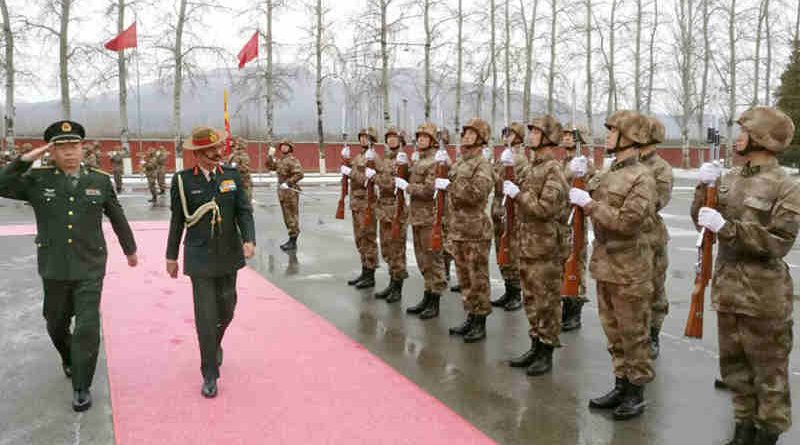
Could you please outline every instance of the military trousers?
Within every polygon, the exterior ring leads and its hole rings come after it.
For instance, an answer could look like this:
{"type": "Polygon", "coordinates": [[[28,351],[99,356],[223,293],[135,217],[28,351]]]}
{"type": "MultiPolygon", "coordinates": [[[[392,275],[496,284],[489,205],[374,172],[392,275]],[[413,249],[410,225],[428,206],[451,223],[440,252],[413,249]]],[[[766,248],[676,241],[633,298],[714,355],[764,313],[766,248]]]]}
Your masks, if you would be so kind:
{"type": "Polygon", "coordinates": [[[117,193],[121,193],[122,192],[123,180],[123,172],[120,170],[114,170],[113,172],[113,176],[115,187],[117,193]]]}
{"type": "Polygon", "coordinates": [[[283,217],[284,223],[287,229],[289,236],[298,236],[300,232],[299,223],[299,197],[298,193],[286,190],[278,190],[278,197],[283,217]]]}
{"type": "Polygon", "coordinates": [[[104,277],[99,278],[71,281],[43,279],[44,297],[43,314],[46,321],[48,333],[63,362],[72,367],[72,384],[74,390],[89,389],[92,384],[98,357],[100,341],[100,315],[99,308],[104,277]],[[74,329],[69,331],[73,316],[75,320],[74,329]]]}
{"type": "Polygon", "coordinates": [[[226,330],[232,321],[237,301],[236,282],[238,273],[234,273],[213,277],[190,277],[192,282],[194,306],[195,324],[198,337],[201,359],[201,371],[204,378],[209,379],[219,378],[219,368],[217,364],[217,352],[222,342],[226,330]]]}
{"type": "Polygon", "coordinates": [[[607,339],[609,353],[611,354],[614,373],[617,378],[626,378],[635,385],[643,385],[652,381],[655,376],[649,349],[650,339],[649,335],[650,295],[652,295],[652,281],[634,284],[621,284],[597,281],[597,296],[601,323],[607,339]]]}
{"type": "Polygon", "coordinates": [[[793,344],[792,321],[758,318],[730,313],[717,312],[718,324],[719,360],[722,379],[733,394],[734,414],[737,422],[746,421],[754,421],[759,428],[776,433],[788,431],[792,423],[788,367],[790,354],[793,344]]]}
{"type": "Polygon", "coordinates": [[[669,303],[667,298],[665,285],[668,266],[667,246],[665,245],[654,246],[653,250],[654,254],[653,281],[653,295],[651,305],[651,328],[660,332],[665,318],[669,310],[669,303]]]}
{"type": "MultiPolygon", "coordinates": [[[[520,281],[520,270],[519,247],[518,239],[516,235],[519,230],[514,230],[509,240],[509,263],[504,266],[499,266],[503,280],[509,280],[518,284],[520,281]]],[[[502,236],[505,231],[505,225],[502,220],[494,219],[493,222],[495,255],[499,254],[502,236]]]]}
{"type": "Polygon", "coordinates": [[[158,194],[157,185],[157,176],[156,172],[146,172],[146,177],[148,184],[148,189],[152,196],[156,196],[158,194]]]}
{"type": "Polygon", "coordinates": [[[562,312],[560,291],[563,268],[561,258],[532,259],[524,257],[521,261],[523,303],[530,327],[529,334],[531,338],[538,338],[542,343],[556,347],[560,346],[559,338],[561,331],[562,312]]]}
{"type": "Polygon", "coordinates": [[[467,241],[453,240],[451,243],[465,312],[475,315],[486,316],[492,312],[492,307],[490,301],[489,258],[491,247],[491,240],[467,241]]]}
{"type": "Polygon", "coordinates": [[[424,291],[440,294],[447,288],[447,283],[445,279],[445,270],[443,252],[434,252],[431,248],[431,240],[432,226],[412,226],[412,234],[414,246],[414,251],[418,267],[424,278],[424,291]]]}
{"type": "Polygon", "coordinates": [[[158,186],[160,192],[167,190],[166,180],[165,177],[166,173],[165,171],[165,167],[159,167],[157,170],[157,175],[156,173],[157,178],[158,186]]]}
{"type": "Polygon", "coordinates": [[[364,224],[364,218],[366,209],[360,210],[353,209],[351,212],[354,235],[357,249],[359,253],[362,267],[369,269],[376,269],[378,260],[377,225],[374,209],[371,220],[366,224],[364,224]]]}
{"type": "Polygon", "coordinates": [[[392,238],[392,232],[393,220],[383,220],[379,222],[380,248],[381,254],[389,269],[389,275],[392,280],[405,280],[408,276],[406,268],[406,252],[407,228],[405,223],[400,223],[400,236],[397,240],[392,238]]]}

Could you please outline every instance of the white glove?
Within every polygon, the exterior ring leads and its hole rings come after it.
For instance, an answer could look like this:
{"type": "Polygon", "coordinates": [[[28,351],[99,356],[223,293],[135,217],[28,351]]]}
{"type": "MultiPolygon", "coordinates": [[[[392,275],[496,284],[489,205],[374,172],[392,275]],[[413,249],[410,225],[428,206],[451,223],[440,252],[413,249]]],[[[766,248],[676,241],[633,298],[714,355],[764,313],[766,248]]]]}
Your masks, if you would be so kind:
{"type": "Polygon", "coordinates": [[[588,169],[588,160],[585,156],[580,156],[572,159],[569,164],[569,168],[575,177],[581,178],[587,175],[588,169]]]}
{"type": "Polygon", "coordinates": [[[701,182],[707,185],[714,185],[721,174],[721,169],[720,165],[716,162],[707,162],[703,163],[699,170],[699,178],[701,182]]]}
{"type": "Polygon", "coordinates": [[[279,187],[281,188],[279,189],[288,190],[289,188],[289,186],[285,183],[281,183],[279,187]]]}
{"type": "Polygon", "coordinates": [[[419,152],[415,151],[412,154],[411,160],[415,163],[419,161],[420,157],[420,156],[419,152]]]}
{"type": "Polygon", "coordinates": [[[231,162],[231,167],[235,168],[237,165],[236,161],[235,163],[234,161],[232,164],[231,162]]]}
{"type": "Polygon", "coordinates": [[[698,224],[715,233],[720,231],[726,223],[726,221],[718,211],[714,209],[706,207],[702,207],[699,211],[698,216],[698,224]]]}
{"type": "Polygon", "coordinates": [[[407,181],[399,177],[395,177],[395,184],[396,188],[397,188],[404,191],[406,190],[409,184],[407,181]]]}
{"type": "Polygon", "coordinates": [[[448,153],[444,150],[438,150],[435,155],[435,161],[438,163],[445,163],[449,164],[450,163],[450,159],[448,153]]]}
{"type": "Polygon", "coordinates": [[[366,168],[365,173],[366,176],[368,180],[372,179],[377,173],[376,170],[370,168],[366,168]]]}
{"type": "Polygon", "coordinates": [[[484,147],[482,150],[482,154],[485,159],[491,161],[492,159],[492,150],[488,147],[484,147]]]}
{"type": "Polygon", "coordinates": [[[517,185],[510,181],[507,180],[503,182],[503,193],[509,197],[513,199],[520,193],[520,189],[517,185]]]}
{"type": "Polygon", "coordinates": [[[347,176],[349,177],[351,173],[352,169],[349,167],[343,165],[340,169],[342,175],[347,176]]]}
{"type": "Polygon", "coordinates": [[[584,190],[576,188],[571,188],[569,194],[570,203],[582,207],[582,208],[589,204],[592,200],[588,192],[584,190]]]}
{"type": "Polygon", "coordinates": [[[397,154],[396,163],[399,165],[408,165],[408,156],[405,152],[401,152],[397,154]]]}
{"type": "Polygon", "coordinates": [[[503,166],[513,166],[514,164],[513,151],[509,148],[505,148],[502,153],[500,160],[503,166]]]}
{"type": "Polygon", "coordinates": [[[270,146],[268,150],[268,154],[271,158],[272,157],[274,156],[276,152],[276,148],[274,146],[270,146]]]}
{"type": "Polygon", "coordinates": [[[367,161],[374,161],[376,158],[376,154],[374,149],[370,148],[370,149],[366,151],[365,157],[367,161]]]}
{"type": "Polygon", "coordinates": [[[351,159],[350,148],[349,146],[345,146],[341,151],[341,157],[345,159],[351,159]]]}
{"type": "Polygon", "coordinates": [[[435,183],[435,188],[438,190],[445,190],[449,187],[450,183],[450,179],[440,178],[436,178],[435,183]]]}

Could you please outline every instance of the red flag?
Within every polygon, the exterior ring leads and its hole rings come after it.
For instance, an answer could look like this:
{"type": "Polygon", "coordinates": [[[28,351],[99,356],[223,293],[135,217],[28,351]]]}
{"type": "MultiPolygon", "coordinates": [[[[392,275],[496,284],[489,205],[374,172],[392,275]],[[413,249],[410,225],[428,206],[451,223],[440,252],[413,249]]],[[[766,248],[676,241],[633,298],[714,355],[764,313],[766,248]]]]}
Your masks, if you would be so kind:
{"type": "Polygon", "coordinates": [[[254,59],[258,57],[258,31],[256,31],[249,41],[245,45],[242,49],[237,56],[239,60],[239,69],[241,69],[249,62],[254,59]]]}
{"type": "Polygon", "coordinates": [[[109,41],[104,44],[105,48],[112,51],[120,51],[129,48],[133,48],[137,47],[137,38],[136,21],[131,26],[109,41]]]}

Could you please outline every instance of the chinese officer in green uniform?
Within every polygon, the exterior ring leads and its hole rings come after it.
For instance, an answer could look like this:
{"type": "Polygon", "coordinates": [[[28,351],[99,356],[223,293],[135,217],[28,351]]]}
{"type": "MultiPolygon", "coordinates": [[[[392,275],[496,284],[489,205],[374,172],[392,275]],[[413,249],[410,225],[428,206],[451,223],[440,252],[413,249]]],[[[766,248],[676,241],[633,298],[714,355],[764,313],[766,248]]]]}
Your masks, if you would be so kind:
{"type": "Polygon", "coordinates": [[[29,151],[0,171],[0,196],[29,202],[34,210],[37,224],[36,242],[38,257],[38,271],[43,280],[44,296],[44,314],[48,332],[61,357],[64,373],[73,380],[73,410],[84,411],[90,408],[92,402],[90,390],[97,362],[100,339],[100,322],[99,307],[107,260],[107,248],[101,225],[103,213],[109,218],[130,267],[137,266],[136,244],[132,232],[117,198],[109,175],[101,170],[86,167],[82,162],[83,156],[82,142],[86,132],[80,124],[69,121],[59,121],[46,129],[44,136],[47,145],[29,151]],[[31,169],[31,163],[50,152],[53,166],[31,169]],[[73,316],[75,320],[72,332],[70,328],[73,316]]]}
{"type": "Polygon", "coordinates": [[[199,342],[203,380],[202,395],[210,399],[217,395],[217,381],[222,360],[221,344],[225,331],[232,321],[237,300],[236,281],[238,270],[245,266],[245,258],[251,258],[255,250],[255,233],[252,207],[238,169],[222,165],[224,138],[219,131],[207,127],[193,129],[191,140],[183,145],[184,150],[191,151],[196,161],[196,167],[178,172],[171,182],[171,220],[166,255],[166,266],[168,274],[175,279],[178,274],[178,257],[181,239],[185,230],[184,247],[184,273],[190,277],[193,289],[195,322],[199,342]]]}

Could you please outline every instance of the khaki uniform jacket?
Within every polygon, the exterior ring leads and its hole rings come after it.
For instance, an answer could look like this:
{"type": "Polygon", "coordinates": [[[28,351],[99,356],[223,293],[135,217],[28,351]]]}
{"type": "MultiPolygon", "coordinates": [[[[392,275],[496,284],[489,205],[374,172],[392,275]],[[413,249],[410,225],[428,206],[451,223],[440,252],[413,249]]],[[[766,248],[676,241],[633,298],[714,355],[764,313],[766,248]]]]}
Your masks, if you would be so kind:
{"type": "Polygon", "coordinates": [[[520,224],[518,235],[520,246],[520,257],[534,259],[551,258],[555,255],[566,256],[568,246],[563,242],[566,238],[565,233],[569,230],[566,223],[570,209],[568,196],[569,188],[560,163],[551,155],[539,157],[530,163],[520,182],[520,194],[515,198],[518,219],[520,224]]]}
{"type": "Polygon", "coordinates": [[[420,158],[412,165],[409,181],[409,185],[406,192],[410,197],[410,201],[408,223],[413,226],[431,226],[434,222],[435,212],[434,214],[435,205],[433,197],[434,193],[434,184],[436,177],[436,168],[437,164],[434,159],[435,149],[431,148],[420,152],[420,158]]]}
{"type": "Polygon", "coordinates": [[[647,233],[646,237],[651,246],[665,246],[669,239],[669,235],[663,219],[658,212],[668,205],[671,199],[673,184],[674,180],[671,165],[655,152],[640,158],[640,162],[651,170],[656,183],[656,188],[655,211],[652,222],[649,225],[654,229],[647,233]]]}
{"type": "Polygon", "coordinates": [[[475,149],[473,153],[465,154],[454,165],[450,170],[449,177],[451,183],[447,190],[448,207],[449,211],[448,218],[449,223],[447,241],[487,241],[493,239],[493,234],[491,221],[486,211],[490,194],[494,185],[494,175],[491,164],[484,158],[479,150],[475,149]]]}
{"type": "MultiPolygon", "coordinates": [[[[392,152],[390,151],[385,158],[376,160],[376,171],[378,172],[375,178],[375,183],[378,187],[379,197],[378,205],[376,208],[376,213],[378,220],[386,222],[392,221],[396,212],[397,202],[395,182],[394,180],[396,167],[395,162],[397,155],[400,151],[392,152]]],[[[407,208],[401,216],[401,223],[407,220],[407,208]]]]}

